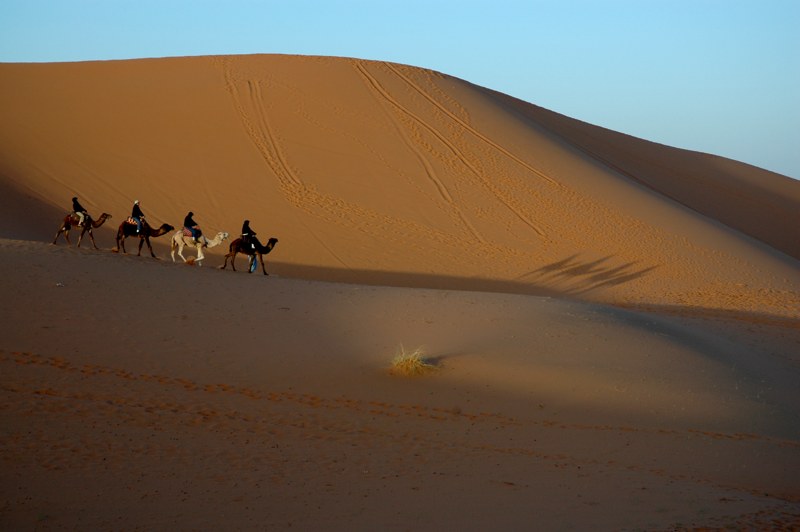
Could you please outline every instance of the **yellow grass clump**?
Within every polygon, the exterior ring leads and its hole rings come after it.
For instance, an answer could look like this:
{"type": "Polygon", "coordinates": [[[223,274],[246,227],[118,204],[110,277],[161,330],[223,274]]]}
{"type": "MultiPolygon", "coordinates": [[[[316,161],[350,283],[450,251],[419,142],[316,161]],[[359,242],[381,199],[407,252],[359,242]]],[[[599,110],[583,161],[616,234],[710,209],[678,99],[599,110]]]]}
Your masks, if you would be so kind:
{"type": "Polygon", "coordinates": [[[396,375],[409,376],[416,376],[425,374],[437,369],[436,366],[428,362],[424,357],[424,351],[422,347],[418,347],[412,351],[408,351],[401,345],[398,353],[394,358],[392,362],[391,373],[396,375]]]}

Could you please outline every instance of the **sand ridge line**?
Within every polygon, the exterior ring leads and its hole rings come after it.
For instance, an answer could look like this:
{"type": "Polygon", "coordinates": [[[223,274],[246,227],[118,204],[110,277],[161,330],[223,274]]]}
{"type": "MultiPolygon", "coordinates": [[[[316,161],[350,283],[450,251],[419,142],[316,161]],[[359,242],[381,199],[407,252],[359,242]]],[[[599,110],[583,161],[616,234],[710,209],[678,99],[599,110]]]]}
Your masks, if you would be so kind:
{"type": "MultiPolygon", "coordinates": [[[[265,400],[276,403],[288,402],[315,408],[342,409],[394,418],[403,416],[438,421],[451,421],[488,422],[494,425],[507,427],[534,426],[550,429],[626,433],[637,433],[684,438],[691,435],[716,440],[761,442],[784,448],[800,448],[800,441],[775,438],[749,433],[727,433],[694,429],[677,430],[673,429],[642,428],[623,426],[568,423],[550,420],[525,420],[501,414],[482,411],[474,413],[464,412],[460,409],[433,407],[416,404],[407,405],[347,398],[343,396],[332,398],[323,398],[312,394],[287,391],[262,391],[228,384],[214,383],[203,384],[184,378],[134,373],[123,369],[92,365],[74,365],[62,357],[46,357],[32,353],[12,351],[8,357],[5,351],[0,350],[0,362],[13,362],[17,364],[45,366],[88,376],[97,375],[111,376],[127,380],[157,383],[167,387],[180,387],[189,392],[224,393],[239,395],[255,400],[265,400]]],[[[54,395],[54,391],[49,388],[31,392],[41,395],[54,395]]]]}
{"type": "Polygon", "coordinates": [[[415,82],[403,73],[394,64],[387,62],[382,62],[388,69],[392,71],[409,85],[417,92],[439,109],[443,113],[459,124],[465,130],[469,132],[493,148],[510,158],[536,175],[557,186],[562,187],[563,185],[545,173],[535,168],[475,129],[475,128],[454,114],[424,90],[415,82]]]}
{"type": "Polygon", "coordinates": [[[532,229],[540,236],[546,236],[543,230],[524,215],[518,208],[513,205],[514,202],[501,191],[472,163],[457,146],[426,121],[403,105],[386,90],[366,69],[362,62],[355,62],[355,67],[367,81],[368,85],[382,96],[399,111],[409,117],[439,140],[478,180],[486,189],[490,190],[499,201],[503,204],[526,225],[532,229]]]}

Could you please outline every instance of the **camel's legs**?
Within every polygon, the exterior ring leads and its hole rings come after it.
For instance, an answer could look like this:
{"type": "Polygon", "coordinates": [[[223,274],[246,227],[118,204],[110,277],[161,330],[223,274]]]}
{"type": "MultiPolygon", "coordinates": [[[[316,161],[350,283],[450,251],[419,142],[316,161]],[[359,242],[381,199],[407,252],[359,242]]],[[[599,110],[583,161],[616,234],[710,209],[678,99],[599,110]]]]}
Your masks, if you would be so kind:
{"type": "Polygon", "coordinates": [[[144,243],[146,243],[150,252],[152,257],[156,258],[155,254],[154,253],[150,242],[149,241],[149,237],[145,235],[146,236],[140,236],[139,239],[139,243],[137,256],[140,256],[142,248],[144,243]]]}
{"type": "Polygon", "coordinates": [[[228,260],[231,256],[233,253],[234,252],[230,252],[226,254],[224,258],[224,262],[220,269],[226,269],[228,261],[228,260]]]}
{"type": "Polygon", "coordinates": [[[90,227],[87,231],[89,235],[91,242],[95,250],[97,250],[99,249],[96,244],[95,240],[93,236],[93,232],[90,227]]]}
{"type": "Polygon", "coordinates": [[[236,271],[235,266],[235,259],[237,254],[237,250],[234,250],[231,259],[231,264],[233,271],[236,271]]]}
{"type": "Polygon", "coordinates": [[[261,261],[262,269],[264,275],[268,275],[265,268],[265,262],[261,253],[259,253],[259,260],[261,261]]]}

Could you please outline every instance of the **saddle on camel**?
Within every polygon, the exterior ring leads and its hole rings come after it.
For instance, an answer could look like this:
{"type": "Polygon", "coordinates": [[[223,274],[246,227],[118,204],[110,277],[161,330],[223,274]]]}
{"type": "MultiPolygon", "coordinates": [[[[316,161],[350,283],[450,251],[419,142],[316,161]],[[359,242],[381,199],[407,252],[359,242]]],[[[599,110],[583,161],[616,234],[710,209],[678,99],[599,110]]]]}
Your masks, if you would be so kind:
{"type": "Polygon", "coordinates": [[[183,235],[191,237],[194,243],[198,243],[199,240],[202,235],[202,232],[197,223],[193,219],[193,212],[189,211],[187,215],[184,220],[183,229],[183,235]]]}

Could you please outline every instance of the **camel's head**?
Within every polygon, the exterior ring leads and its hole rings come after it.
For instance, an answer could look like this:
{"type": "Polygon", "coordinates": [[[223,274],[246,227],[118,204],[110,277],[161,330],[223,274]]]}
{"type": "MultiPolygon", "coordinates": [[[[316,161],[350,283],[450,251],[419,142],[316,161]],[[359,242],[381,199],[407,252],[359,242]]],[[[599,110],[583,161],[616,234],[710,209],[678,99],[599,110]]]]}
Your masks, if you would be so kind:
{"type": "Polygon", "coordinates": [[[100,219],[111,219],[112,217],[112,215],[104,212],[100,215],[100,219]]]}
{"type": "Polygon", "coordinates": [[[223,241],[228,238],[229,238],[229,233],[227,232],[221,232],[218,234],[221,240],[223,241]]]}

